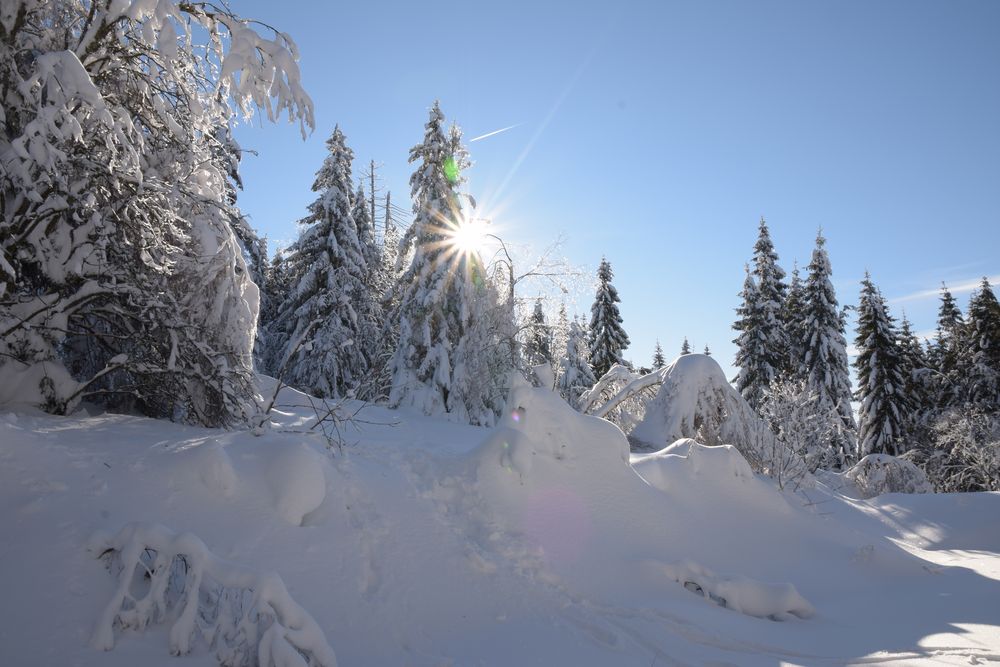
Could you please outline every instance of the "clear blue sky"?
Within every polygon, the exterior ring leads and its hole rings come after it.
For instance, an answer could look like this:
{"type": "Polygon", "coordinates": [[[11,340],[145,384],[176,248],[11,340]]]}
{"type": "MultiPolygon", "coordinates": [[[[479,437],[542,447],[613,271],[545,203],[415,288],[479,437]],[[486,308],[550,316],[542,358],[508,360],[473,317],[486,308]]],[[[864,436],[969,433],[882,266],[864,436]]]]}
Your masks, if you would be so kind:
{"type": "MultiPolygon", "coordinates": [[[[698,352],[706,342],[729,372],[733,354],[731,323],[761,214],[768,220],[784,269],[808,263],[817,228],[825,230],[840,302],[856,302],[861,275],[868,268],[897,316],[903,306],[919,331],[932,329],[938,299],[912,295],[935,290],[943,279],[954,285],[1000,274],[1000,2],[851,1],[847,2],[513,2],[491,3],[232,1],[235,12],[266,21],[289,33],[300,46],[303,83],[316,104],[317,130],[304,143],[293,125],[243,127],[236,135],[244,147],[260,152],[244,160],[241,205],[258,229],[273,241],[291,240],[313,194],[309,190],[333,125],[339,122],[360,165],[375,158],[395,202],[409,208],[407,149],[421,140],[429,105],[438,98],[447,117],[463,126],[467,139],[515,124],[509,131],[472,143],[469,191],[489,206],[497,232],[513,245],[540,248],[565,233],[564,255],[593,272],[604,254],[614,266],[624,322],[633,342],[625,356],[648,365],[657,337],[672,357],[686,334],[698,352]]],[[[580,313],[590,307],[587,296],[575,306],[580,313]]],[[[969,292],[957,294],[964,309],[969,292]]]]}

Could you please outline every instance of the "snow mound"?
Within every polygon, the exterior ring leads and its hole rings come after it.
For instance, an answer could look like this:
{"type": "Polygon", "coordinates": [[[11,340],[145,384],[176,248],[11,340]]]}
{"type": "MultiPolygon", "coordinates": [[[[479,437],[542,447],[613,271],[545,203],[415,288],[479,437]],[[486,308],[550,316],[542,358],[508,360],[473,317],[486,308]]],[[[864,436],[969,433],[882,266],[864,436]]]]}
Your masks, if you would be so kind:
{"type": "Polygon", "coordinates": [[[101,615],[91,637],[92,647],[107,651],[115,646],[115,628],[143,629],[153,623],[169,619],[169,652],[174,655],[188,654],[200,639],[215,652],[220,663],[226,665],[298,666],[337,667],[336,656],[314,618],[292,599],[280,577],[273,573],[261,574],[217,558],[199,538],[190,533],[177,534],[163,526],[149,523],[130,523],[114,536],[98,533],[90,538],[89,549],[95,556],[106,559],[111,570],[119,572],[118,587],[101,615]]]}
{"type": "Polygon", "coordinates": [[[685,561],[671,564],[663,564],[662,568],[666,575],[681,584],[688,590],[714,602],[720,606],[752,616],[774,620],[787,620],[791,615],[805,619],[814,615],[815,609],[791,584],[762,582],[740,575],[730,575],[720,576],[692,561],[685,561]]]}
{"type": "Polygon", "coordinates": [[[673,488],[690,486],[692,479],[696,478],[701,482],[721,486],[734,484],[734,478],[744,483],[748,480],[755,480],[754,474],[746,460],[735,447],[729,445],[715,446],[705,446],[692,439],[685,438],[656,453],[638,457],[633,461],[632,466],[640,476],[651,485],[663,491],[669,491],[673,488]]]}
{"type": "Polygon", "coordinates": [[[910,461],[884,454],[870,454],[861,459],[857,464],[839,475],[842,479],[856,488],[860,498],[870,498],[887,493],[932,493],[934,490],[923,471],[910,461]]]}
{"type": "Polygon", "coordinates": [[[224,447],[219,442],[203,447],[197,454],[195,463],[201,480],[208,489],[219,492],[226,497],[230,497],[234,493],[237,483],[237,476],[231,460],[224,447]]]}
{"type": "Polygon", "coordinates": [[[280,448],[268,466],[266,476],[278,512],[285,520],[294,525],[302,525],[305,517],[321,506],[326,496],[326,480],[324,472],[327,462],[324,457],[304,444],[280,448]]]}
{"type": "Polygon", "coordinates": [[[629,462],[629,445],[625,437],[617,427],[602,419],[579,414],[558,395],[550,390],[519,386],[511,390],[505,413],[492,434],[479,448],[477,455],[488,467],[514,472],[523,477],[530,473],[537,460],[542,459],[599,470],[612,466],[621,467],[629,462]]]}
{"type": "Polygon", "coordinates": [[[650,403],[643,419],[630,434],[632,438],[648,446],[661,448],[682,438],[692,438],[709,445],[742,441],[747,439],[747,434],[758,429],[762,422],[736,390],[730,385],[718,363],[709,355],[690,354],[681,356],[661,371],[662,383],[656,395],[650,403]]]}

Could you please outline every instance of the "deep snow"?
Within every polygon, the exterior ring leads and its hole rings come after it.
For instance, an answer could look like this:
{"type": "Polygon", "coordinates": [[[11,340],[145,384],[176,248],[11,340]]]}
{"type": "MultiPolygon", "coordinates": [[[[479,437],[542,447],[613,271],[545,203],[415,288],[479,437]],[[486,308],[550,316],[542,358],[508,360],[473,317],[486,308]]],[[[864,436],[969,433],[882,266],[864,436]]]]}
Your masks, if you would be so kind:
{"type": "Polygon", "coordinates": [[[495,429],[465,427],[409,412],[366,407],[339,430],[345,444],[332,447],[310,427],[317,419],[307,397],[287,389],[280,394],[278,426],[260,435],[199,429],[130,416],[81,413],[63,419],[23,410],[0,415],[0,665],[141,665],[217,664],[207,647],[197,645],[185,659],[169,656],[168,623],[118,633],[109,653],[90,646],[100,615],[115,594],[116,579],[87,547],[96,533],[115,534],[131,522],[158,523],[177,533],[192,533],[218,558],[253,572],[277,572],[297,604],[316,620],[341,665],[836,665],[848,663],[969,664],[1000,657],[1000,494],[890,495],[868,500],[846,499],[823,486],[780,493],[769,480],[755,477],[736,450],[683,441],[656,455],[631,456],[622,432],[603,420],[579,415],[549,391],[522,387],[514,391],[507,414],[495,429]]]}

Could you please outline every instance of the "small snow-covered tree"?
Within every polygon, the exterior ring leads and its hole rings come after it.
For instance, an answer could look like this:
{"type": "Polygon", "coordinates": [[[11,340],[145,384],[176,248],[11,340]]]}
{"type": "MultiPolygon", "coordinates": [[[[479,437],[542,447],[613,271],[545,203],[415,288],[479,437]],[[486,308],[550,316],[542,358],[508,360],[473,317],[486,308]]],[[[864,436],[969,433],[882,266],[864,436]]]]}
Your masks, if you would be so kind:
{"type": "Polygon", "coordinates": [[[552,336],[551,355],[554,362],[553,369],[557,376],[559,371],[558,366],[560,361],[565,354],[569,330],[569,321],[566,309],[565,303],[562,302],[557,313],[556,321],[552,327],[552,336]]]}
{"type": "Polygon", "coordinates": [[[737,309],[738,318],[732,328],[740,333],[733,342],[738,347],[734,363],[739,370],[734,382],[737,389],[754,410],[759,408],[777,374],[774,340],[767,337],[771,328],[767,321],[770,314],[753,274],[747,266],[743,289],[740,294],[743,303],[737,309]]]}
{"type": "Polygon", "coordinates": [[[843,434],[844,425],[838,413],[832,407],[821,402],[817,393],[809,388],[804,380],[777,380],[761,404],[760,412],[780,441],[802,458],[811,473],[818,469],[839,470],[850,456],[842,448],[846,439],[843,434]]]}
{"type": "Polygon", "coordinates": [[[856,397],[860,402],[859,415],[858,458],[873,454],[889,454],[895,456],[902,454],[906,447],[903,439],[909,414],[910,398],[905,394],[904,363],[897,341],[893,320],[887,311],[885,301],[866,272],[862,287],[858,311],[858,327],[855,344],[859,352],[855,362],[858,378],[856,397]]]}
{"type": "Polygon", "coordinates": [[[160,1],[11,0],[0,9],[0,126],[0,381],[21,387],[23,397],[62,413],[83,399],[153,415],[212,425],[239,423],[253,408],[252,353],[259,301],[240,242],[241,220],[232,199],[234,162],[228,131],[236,112],[247,116],[257,106],[272,119],[284,112],[312,127],[312,104],[300,86],[295,46],[284,32],[262,37],[252,24],[213,4],[160,1]]]}
{"type": "Polygon", "coordinates": [[[457,189],[464,180],[462,172],[470,164],[456,125],[446,136],[443,126],[444,117],[436,101],[431,109],[422,143],[411,149],[410,161],[418,164],[411,178],[414,219],[399,245],[403,255],[410,253],[413,258],[396,283],[395,292],[398,304],[393,318],[399,329],[399,340],[389,365],[391,380],[390,402],[391,406],[413,405],[428,414],[447,415],[456,420],[485,425],[492,424],[502,408],[509,368],[509,357],[504,354],[499,338],[503,325],[499,321],[508,311],[501,306],[478,252],[457,242],[456,233],[466,222],[457,189]]]}
{"type": "Polygon", "coordinates": [[[970,300],[965,326],[964,345],[958,354],[958,367],[962,371],[963,393],[966,402],[980,406],[988,410],[1000,410],[1000,307],[987,278],[984,277],[978,290],[974,292],[970,300]]]}
{"type": "Polygon", "coordinates": [[[554,364],[552,353],[552,333],[545,320],[542,302],[540,298],[535,301],[533,310],[526,327],[526,342],[524,348],[525,358],[528,364],[533,366],[545,363],[554,364]]]}
{"type": "Polygon", "coordinates": [[[688,339],[684,337],[680,353],[682,355],[686,355],[691,354],[691,348],[688,339]]]}
{"type": "Polygon", "coordinates": [[[804,284],[801,279],[797,261],[793,267],[791,280],[789,284],[781,315],[781,320],[787,342],[786,364],[782,374],[790,378],[801,378],[805,376],[803,364],[806,330],[805,322],[806,316],[806,297],[804,284]]]}
{"type": "Polygon", "coordinates": [[[596,382],[588,357],[589,351],[586,333],[580,322],[575,319],[569,323],[565,352],[559,363],[559,369],[557,383],[557,388],[561,396],[573,407],[579,409],[579,401],[581,394],[593,387],[596,382]]]}
{"type": "Polygon", "coordinates": [[[351,198],[351,165],[353,154],[341,130],[337,126],[327,142],[328,154],[317,174],[312,190],[319,196],[309,207],[309,215],[299,222],[302,228],[299,239],[289,247],[287,261],[292,287],[279,309],[272,332],[280,342],[283,382],[322,398],[352,396],[363,386],[371,364],[369,343],[376,338],[372,295],[367,281],[368,272],[358,228],[353,217],[354,204],[351,198]]]}
{"type": "MultiPolygon", "coordinates": [[[[851,392],[845,334],[845,316],[839,309],[834,288],[831,281],[832,269],[825,247],[825,239],[820,232],[817,237],[804,289],[805,301],[804,337],[802,364],[803,374],[811,391],[817,394],[822,405],[835,408],[841,416],[847,433],[853,432],[855,424],[851,406],[851,392]]],[[[853,443],[844,445],[845,451],[854,451],[853,443]]]]}
{"type": "Polygon", "coordinates": [[[603,257],[598,270],[598,288],[591,310],[591,318],[589,330],[589,346],[590,362],[595,375],[599,377],[608,371],[613,364],[622,363],[622,352],[629,346],[629,337],[621,326],[623,321],[617,305],[620,301],[617,290],[611,283],[613,272],[608,261],[603,257]]]}
{"type": "Polygon", "coordinates": [[[659,370],[666,366],[666,360],[659,340],[657,340],[655,345],[652,363],[653,370],[659,370]]]}
{"type": "Polygon", "coordinates": [[[929,350],[930,360],[938,374],[936,378],[936,404],[941,409],[959,404],[964,398],[962,389],[965,384],[965,378],[960,367],[963,360],[961,353],[965,343],[964,337],[966,330],[965,323],[961,311],[947,286],[942,282],[940,303],[937,322],[936,338],[929,350]]]}
{"type": "Polygon", "coordinates": [[[708,345],[706,344],[702,353],[706,356],[711,356],[711,352],[708,345]]]}
{"type": "Polygon", "coordinates": [[[784,282],[785,272],[777,263],[778,259],[765,219],[761,216],[758,238],[754,246],[754,253],[752,263],[752,271],[757,287],[757,297],[762,318],[758,326],[758,334],[762,340],[766,341],[764,361],[771,370],[770,374],[772,378],[788,365],[788,335],[784,327],[782,318],[788,287],[784,282]]]}

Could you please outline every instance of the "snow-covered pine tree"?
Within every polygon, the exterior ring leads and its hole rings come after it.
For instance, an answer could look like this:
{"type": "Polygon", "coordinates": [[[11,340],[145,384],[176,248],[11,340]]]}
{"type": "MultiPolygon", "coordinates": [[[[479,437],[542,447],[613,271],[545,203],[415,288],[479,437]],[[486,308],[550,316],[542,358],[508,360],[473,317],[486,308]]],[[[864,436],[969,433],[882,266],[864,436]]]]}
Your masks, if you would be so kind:
{"type": "Polygon", "coordinates": [[[904,312],[902,316],[897,338],[904,382],[903,393],[908,398],[906,414],[902,415],[907,434],[911,439],[916,437],[916,433],[925,426],[925,422],[933,410],[931,387],[932,383],[929,363],[923,347],[912,329],[912,325],[904,312]]]}
{"type": "Polygon", "coordinates": [[[862,287],[858,309],[858,328],[855,343],[858,353],[855,363],[858,379],[858,389],[855,396],[860,403],[859,414],[858,459],[870,454],[887,454],[898,456],[905,451],[904,436],[910,411],[909,397],[905,393],[904,364],[897,341],[893,320],[887,311],[885,301],[866,272],[862,287]]]}
{"type": "Polygon", "coordinates": [[[278,375],[280,371],[283,335],[278,331],[275,322],[281,304],[287,299],[292,287],[286,257],[286,249],[279,247],[267,268],[263,289],[261,289],[261,303],[258,321],[258,340],[255,346],[255,366],[258,372],[273,376],[278,375]]]}
{"type": "Polygon", "coordinates": [[[569,324],[565,352],[559,363],[559,369],[556,386],[561,396],[573,407],[578,409],[580,395],[594,386],[597,381],[592,370],[588,357],[589,351],[586,332],[580,322],[575,318],[569,324]]]}
{"type": "Polygon", "coordinates": [[[682,355],[686,355],[691,354],[691,348],[688,339],[684,337],[680,353],[682,355]]]}
{"type": "Polygon", "coordinates": [[[658,339],[657,340],[654,348],[654,352],[652,360],[652,367],[654,371],[664,368],[666,366],[666,362],[662,347],[658,339]]]}
{"type": "Polygon", "coordinates": [[[364,187],[359,184],[353,199],[352,217],[356,225],[362,254],[365,261],[366,273],[366,282],[373,291],[377,291],[378,282],[380,278],[379,271],[383,263],[382,250],[375,237],[374,223],[370,215],[371,203],[366,197],[364,187]]]}
{"type": "Polygon", "coordinates": [[[777,263],[778,259],[765,219],[761,216],[758,238],[754,246],[752,274],[756,280],[758,298],[762,317],[758,334],[765,342],[765,362],[770,368],[768,373],[770,377],[769,384],[780,371],[788,366],[788,337],[783,325],[783,315],[788,287],[784,282],[785,272],[777,263]]]}
{"type": "MultiPolygon", "coordinates": [[[[851,392],[845,334],[845,316],[839,309],[834,288],[831,281],[832,269],[825,247],[825,238],[819,232],[808,270],[808,274],[804,288],[805,302],[804,319],[803,374],[809,390],[817,394],[820,405],[836,409],[844,423],[845,433],[854,432],[855,424],[851,406],[851,392]]],[[[846,452],[854,452],[854,443],[845,442],[841,444],[846,452]]]]}
{"type": "Polygon", "coordinates": [[[565,354],[569,330],[569,321],[565,303],[560,303],[555,323],[552,327],[552,335],[551,356],[554,361],[553,366],[553,370],[558,377],[559,369],[559,363],[565,354]]]}
{"type": "Polygon", "coordinates": [[[706,356],[711,356],[711,352],[708,345],[706,344],[704,348],[703,354],[706,356]]]}
{"type": "Polygon", "coordinates": [[[972,296],[969,304],[965,338],[968,345],[960,352],[962,359],[958,365],[964,370],[965,395],[967,402],[989,411],[1000,410],[1000,306],[987,278],[983,277],[979,288],[972,296]]]}
{"type": "Polygon", "coordinates": [[[135,1],[30,0],[4,3],[0,18],[0,97],[3,101],[0,145],[0,382],[51,410],[63,413],[84,399],[119,408],[209,425],[237,424],[253,407],[252,349],[259,302],[233,226],[239,215],[232,203],[222,140],[236,111],[248,116],[256,105],[272,119],[283,111],[312,127],[312,104],[300,85],[294,45],[284,32],[267,39],[223,7],[169,0],[135,1]]]}
{"type": "Polygon", "coordinates": [[[787,292],[781,314],[781,320],[787,342],[786,365],[782,372],[784,376],[791,379],[804,379],[803,365],[805,332],[806,297],[797,262],[793,265],[792,276],[787,292]]]}
{"type": "Polygon", "coordinates": [[[597,275],[599,282],[594,303],[591,309],[591,318],[589,330],[589,356],[594,373],[598,378],[604,375],[614,364],[622,363],[622,352],[629,346],[629,337],[621,326],[623,321],[617,305],[620,301],[617,290],[611,283],[613,273],[609,262],[603,257],[597,275]]]}
{"type": "Polygon", "coordinates": [[[524,348],[525,359],[529,365],[533,366],[545,363],[553,364],[552,351],[552,333],[550,328],[546,323],[541,299],[539,297],[535,303],[533,310],[526,327],[526,340],[524,348]]]}
{"type": "Polygon", "coordinates": [[[745,280],[740,296],[743,302],[737,309],[738,318],[732,328],[740,333],[733,342],[738,347],[734,363],[739,370],[734,382],[737,389],[746,401],[756,410],[760,408],[777,374],[777,369],[773,364],[778,361],[773,355],[773,339],[767,337],[771,328],[766,319],[771,315],[758,288],[756,276],[745,266],[745,280]]]}
{"type": "Polygon", "coordinates": [[[964,336],[966,329],[962,313],[949,289],[943,282],[937,323],[936,338],[929,351],[930,360],[938,374],[936,378],[935,402],[939,409],[957,405],[965,399],[963,388],[966,381],[959,364],[963,359],[961,354],[965,345],[964,336]]]}
{"type": "Polygon", "coordinates": [[[271,332],[281,350],[281,379],[293,387],[322,398],[354,396],[363,385],[370,367],[370,347],[365,344],[376,339],[372,294],[367,285],[368,271],[357,226],[353,217],[351,166],[353,155],[340,128],[336,127],[326,143],[328,154],[317,174],[312,188],[319,196],[309,207],[309,215],[300,222],[301,234],[288,250],[287,263],[292,287],[279,309],[271,332]]]}
{"type": "Polygon", "coordinates": [[[509,367],[498,339],[499,322],[494,321],[508,311],[500,306],[477,251],[459,248],[454,234],[464,220],[457,189],[464,180],[461,172],[470,164],[456,125],[446,137],[442,126],[444,117],[436,101],[431,109],[422,143],[410,150],[410,161],[418,164],[410,180],[413,199],[414,221],[399,244],[402,255],[412,254],[411,261],[396,283],[395,291],[398,304],[392,320],[399,326],[399,341],[389,365],[391,379],[390,404],[395,407],[411,404],[429,414],[447,415],[456,420],[485,425],[492,424],[502,408],[509,367]]]}

